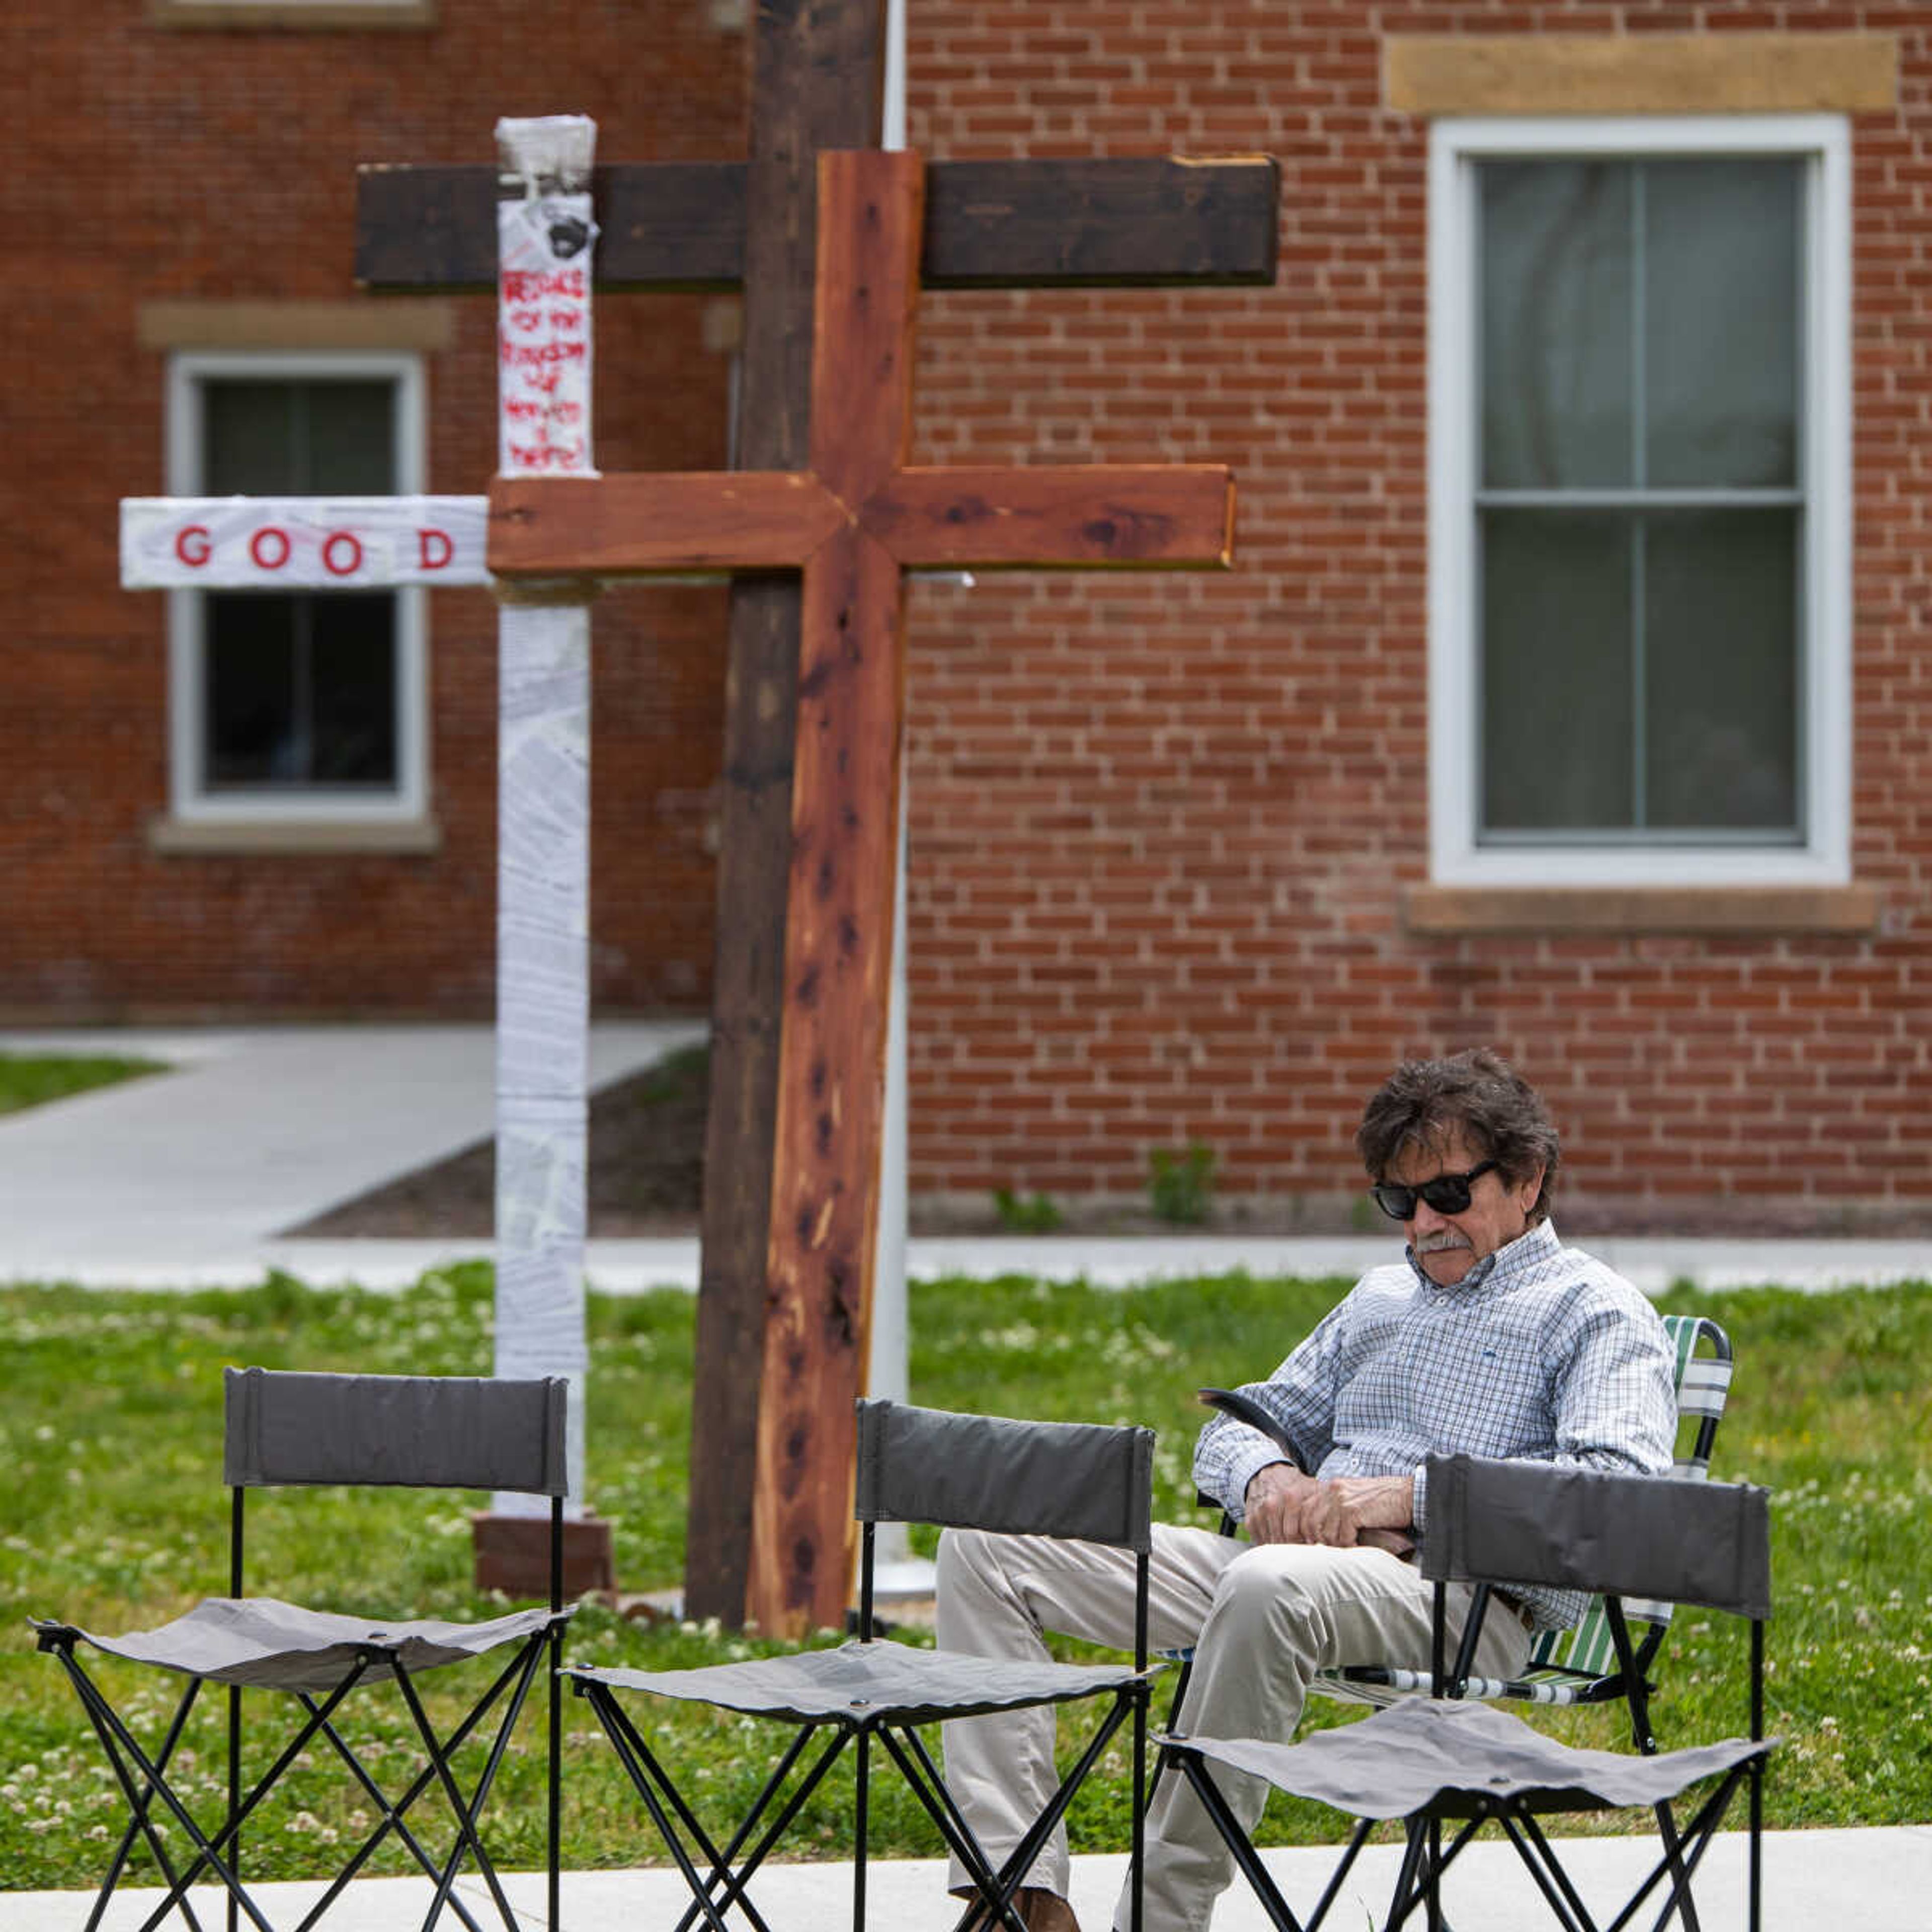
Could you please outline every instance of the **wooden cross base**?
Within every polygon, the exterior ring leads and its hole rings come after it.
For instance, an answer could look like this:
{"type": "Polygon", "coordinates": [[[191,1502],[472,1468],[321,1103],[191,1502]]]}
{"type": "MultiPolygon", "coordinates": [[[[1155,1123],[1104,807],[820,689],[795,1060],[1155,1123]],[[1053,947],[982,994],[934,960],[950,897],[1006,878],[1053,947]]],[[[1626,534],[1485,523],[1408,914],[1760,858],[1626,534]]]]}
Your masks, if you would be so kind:
{"type": "MultiPolygon", "coordinates": [[[[475,1567],[474,1582],[478,1592],[497,1590],[514,1600],[548,1600],[550,1588],[550,1523],[548,1516],[520,1516],[479,1513],[471,1516],[475,1567]]],[[[566,1601],[616,1588],[611,1522],[609,1519],[587,1516],[566,1520],[563,1526],[562,1591],[566,1601]]]]}

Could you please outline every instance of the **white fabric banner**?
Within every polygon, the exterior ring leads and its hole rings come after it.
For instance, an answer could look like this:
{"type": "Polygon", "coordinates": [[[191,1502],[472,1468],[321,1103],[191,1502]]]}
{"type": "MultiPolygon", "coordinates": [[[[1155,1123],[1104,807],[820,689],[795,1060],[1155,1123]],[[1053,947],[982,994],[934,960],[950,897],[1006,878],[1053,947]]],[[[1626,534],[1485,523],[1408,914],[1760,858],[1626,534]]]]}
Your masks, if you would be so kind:
{"type": "Polygon", "coordinates": [[[591,387],[591,262],[596,230],[589,189],[596,132],[594,123],[583,116],[499,122],[497,138],[502,172],[521,182],[521,198],[499,201],[500,472],[505,476],[596,475],[592,455],[591,387]]]}
{"type": "Polygon", "coordinates": [[[485,565],[488,500],[482,496],[436,496],[356,498],[134,498],[121,502],[122,585],[131,590],[184,587],[267,590],[370,589],[406,586],[482,586],[490,582],[485,565]]]}

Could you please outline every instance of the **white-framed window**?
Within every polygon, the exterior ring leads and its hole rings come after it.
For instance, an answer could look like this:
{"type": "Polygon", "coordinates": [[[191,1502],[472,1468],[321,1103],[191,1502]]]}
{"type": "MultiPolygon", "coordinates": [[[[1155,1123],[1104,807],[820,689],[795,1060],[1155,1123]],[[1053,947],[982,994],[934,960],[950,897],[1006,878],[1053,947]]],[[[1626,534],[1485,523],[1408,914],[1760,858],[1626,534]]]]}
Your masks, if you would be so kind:
{"type": "MultiPolygon", "coordinates": [[[[171,812],[182,825],[381,825],[421,820],[427,808],[426,593],[400,590],[273,592],[182,590],[170,592],[171,812]]],[[[404,352],[180,352],[170,359],[166,482],[171,495],[360,495],[419,493],[424,487],[424,384],[420,359],[404,352]]]]}
{"type": "Polygon", "coordinates": [[[1430,712],[1432,878],[1447,885],[1833,884],[1850,876],[1850,232],[1848,129],[1840,116],[1442,120],[1432,128],[1430,185],[1430,712]]]}

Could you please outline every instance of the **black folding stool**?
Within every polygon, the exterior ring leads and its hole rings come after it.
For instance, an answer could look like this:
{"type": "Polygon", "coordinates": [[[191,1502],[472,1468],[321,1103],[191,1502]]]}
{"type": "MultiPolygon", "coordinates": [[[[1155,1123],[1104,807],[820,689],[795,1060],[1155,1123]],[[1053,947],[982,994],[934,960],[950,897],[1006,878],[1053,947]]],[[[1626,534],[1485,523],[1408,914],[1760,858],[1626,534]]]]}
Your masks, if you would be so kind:
{"type": "Polygon", "coordinates": [[[473,1859],[508,1932],[518,1926],[476,1825],[530,1688],[546,1660],[550,1665],[548,1795],[549,1924],[558,1925],[560,1731],[556,1669],[568,1611],[562,1604],[562,1509],[566,1489],[566,1381],[314,1374],[250,1370],[226,1371],[224,1479],[231,1488],[230,1596],[206,1600],[167,1624],[118,1636],[104,1636],[64,1623],[34,1618],[39,1650],[58,1658],[80,1697],[130,1812],[86,1926],[94,1932],[139,1839],[151,1850],[168,1887],[141,1932],[178,1908],[193,1932],[201,1930],[188,1888],[210,1875],[226,1890],[229,1932],[244,1914],[259,1932],[276,1932],[241,1878],[242,1828],[298,1757],[319,1738],[328,1743],[381,1816],[300,1925],[307,1932],[392,1831],[436,1886],[424,1932],[448,1905],[472,1932],[481,1928],[453,1886],[466,1856],[473,1859]],[[532,1493],[550,1498],[550,1604],[474,1624],[326,1612],[242,1593],[245,1491],[254,1486],[318,1484],[444,1488],[532,1493]],[[423,1751],[422,1766],[393,1800],[385,1794],[337,1720],[351,1691],[388,1682],[396,1684],[423,1751]],[[203,1684],[229,1687],[226,1815],[212,1831],[197,1821],[168,1768],[203,1684]],[[157,1750],[145,1748],[76,1655],[79,1646],[180,1674],[188,1681],[157,1750]],[[437,1737],[416,1688],[422,1672],[514,1645],[510,1659],[447,1737],[437,1737]],[[301,1707],[288,1740],[249,1790],[242,1789],[242,1692],[245,1686],[286,1693],[301,1707]],[[421,1841],[406,1814],[433,1785],[448,1803],[457,1838],[440,1862],[421,1841]],[[499,1706],[502,1711],[472,1792],[466,1798],[456,1778],[453,1756],[499,1706]],[[182,1829],[194,1855],[178,1867],[155,1826],[157,1807],[182,1829]]]}
{"type": "Polygon", "coordinates": [[[1435,1586],[1433,1697],[1408,1698],[1353,1724],[1316,1733],[1299,1743],[1168,1735],[1160,1738],[1164,1764],[1186,1775],[1280,1932],[1316,1932],[1363,1843],[1357,1832],[1315,1910],[1304,1922],[1288,1906],[1208,1769],[1210,1761],[1364,1818],[1406,1821],[1405,1853],[1384,1932],[1423,1909],[1432,1929],[1442,1924],[1442,1879],[1484,1823],[1495,1821],[1512,1842],[1564,1932],[1596,1932],[1597,1924],[1536,1820],[1545,1814],[1664,1805],[1703,1780],[1715,1780],[1687,1825],[1660,1820],[1663,1853],[1606,1930],[1619,1932],[1667,1880],[1659,1923],[1686,1907],[1694,1874],[1741,1785],[1749,1790],[1748,1897],[1751,1932],[1760,1924],[1762,1777],[1773,1742],[1763,1737],[1763,1624],[1771,1612],[1768,1493],[1759,1488],[1458,1456],[1427,1459],[1429,1518],[1418,1562],[1435,1586]],[[1478,1630],[1473,1616],[1453,1666],[1448,1658],[1446,1594],[1448,1582],[1569,1588],[1700,1604],[1750,1619],[1749,1736],[1654,1755],[1628,1754],[1565,1746],[1491,1705],[1444,1695],[1469,1669],[1478,1630]],[[1445,1822],[1459,1828],[1445,1848],[1441,1840],[1445,1822]]]}
{"type": "Polygon", "coordinates": [[[563,1672],[590,1702],[694,1896],[676,1932],[698,1923],[725,1932],[724,1912],[736,1906],[758,1932],[770,1932],[746,1890],[748,1881],[846,1747],[856,1744],[854,1927],[864,1932],[869,1756],[874,1741],[896,1767],[971,1879],[981,1910],[1010,1932],[1024,1932],[1012,1900],[1027,1870],[1121,1724],[1131,1717],[1133,1738],[1132,1924],[1140,1927],[1141,1833],[1149,1684],[1147,1641],[1153,1434],[1144,1428],[1012,1421],[862,1400],[859,1406],[855,1514],[863,1525],[858,1639],[840,1647],[668,1672],[574,1666],[563,1672]],[[880,1521],[917,1522],[1075,1539],[1132,1549],[1136,1556],[1136,1645],[1133,1666],[1023,1663],[925,1648],[875,1638],[872,1605],[874,1528],[880,1521]],[[996,1872],[960,1812],[916,1727],[934,1721],[1102,1696],[1112,1702],[1097,1731],[1020,1844],[996,1872]],[[617,1693],[632,1691],[706,1704],[794,1726],[796,1733],[750,1810],[721,1850],[620,1702],[617,1693]],[[795,1780],[791,1775],[821,1732],[822,1748],[795,1780]]]}

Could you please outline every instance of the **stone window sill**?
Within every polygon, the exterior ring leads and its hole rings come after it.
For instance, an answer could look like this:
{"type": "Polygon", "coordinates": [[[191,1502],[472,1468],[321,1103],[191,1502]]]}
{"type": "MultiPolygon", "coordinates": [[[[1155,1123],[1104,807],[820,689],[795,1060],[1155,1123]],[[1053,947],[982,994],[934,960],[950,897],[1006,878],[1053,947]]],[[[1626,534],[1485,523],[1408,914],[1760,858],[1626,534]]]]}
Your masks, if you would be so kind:
{"type": "Polygon", "coordinates": [[[1436,936],[1549,933],[1796,934],[1870,934],[1879,930],[1879,894],[1870,886],[1696,888],[1642,887],[1616,888],[1467,887],[1427,885],[1408,887],[1403,894],[1403,920],[1409,932],[1436,936]]]}
{"type": "Polygon", "coordinates": [[[219,820],[186,819],[163,816],[151,820],[147,830],[150,849],[163,854],[248,856],[367,854],[424,855],[438,852],[442,844],[440,824],[433,818],[375,821],[358,820],[302,819],[219,820]]]}

